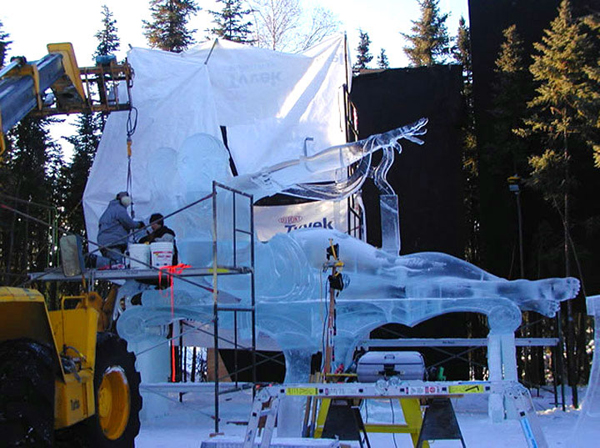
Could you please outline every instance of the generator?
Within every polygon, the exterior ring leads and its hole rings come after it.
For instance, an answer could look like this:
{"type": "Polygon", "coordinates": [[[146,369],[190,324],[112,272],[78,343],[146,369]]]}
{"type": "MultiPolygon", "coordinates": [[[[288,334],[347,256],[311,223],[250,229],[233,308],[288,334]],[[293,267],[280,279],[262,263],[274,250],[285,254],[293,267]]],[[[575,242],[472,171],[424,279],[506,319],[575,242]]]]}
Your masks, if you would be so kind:
{"type": "Polygon", "coordinates": [[[365,353],[358,361],[357,370],[358,382],[375,382],[381,379],[389,379],[393,377],[397,377],[401,380],[423,380],[425,376],[425,365],[423,357],[420,352],[397,351],[393,352],[385,351],[373,351],[365,353]]]}

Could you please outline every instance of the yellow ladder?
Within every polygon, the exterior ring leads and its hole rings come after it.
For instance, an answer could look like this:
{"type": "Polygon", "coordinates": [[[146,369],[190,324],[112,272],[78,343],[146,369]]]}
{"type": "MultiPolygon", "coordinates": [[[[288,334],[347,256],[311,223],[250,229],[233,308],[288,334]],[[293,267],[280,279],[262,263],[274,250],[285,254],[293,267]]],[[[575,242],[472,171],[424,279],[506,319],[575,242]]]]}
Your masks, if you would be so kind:
{"type": "MultiPolygon", "coordinates": [[[[419,398],[401,398],[399,400],[402,410],[405,422],[400,424],[368,423],[363,424],[367,433],[397,433],[410,434],[414,448],[418,442],[423,420],[419,398]]],[[[320,404],[317,416],[314,433],[314,438],[321,438],[327,417],[331,404],[331,398],[325,398],[321,399],[316,399],[320,404]]],[[[429,448],[428,442],[423,442],[423,448],[429,448]]]]}

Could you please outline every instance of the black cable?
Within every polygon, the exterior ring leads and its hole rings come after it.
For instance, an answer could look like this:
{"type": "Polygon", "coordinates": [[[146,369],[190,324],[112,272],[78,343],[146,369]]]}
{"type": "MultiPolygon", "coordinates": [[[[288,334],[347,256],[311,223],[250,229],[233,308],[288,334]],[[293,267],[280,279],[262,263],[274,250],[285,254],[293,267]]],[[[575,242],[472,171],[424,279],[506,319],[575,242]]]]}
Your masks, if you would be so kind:
{"type": "Polygon", "coordinates": [[[135,132],[137,127],[138,117],[138,111],[136,107],[132,106],[128,113],[127,125],[127,135],[129,139],[135,132]],[[133,120],[132,118],[133,115],[133,120]]]}

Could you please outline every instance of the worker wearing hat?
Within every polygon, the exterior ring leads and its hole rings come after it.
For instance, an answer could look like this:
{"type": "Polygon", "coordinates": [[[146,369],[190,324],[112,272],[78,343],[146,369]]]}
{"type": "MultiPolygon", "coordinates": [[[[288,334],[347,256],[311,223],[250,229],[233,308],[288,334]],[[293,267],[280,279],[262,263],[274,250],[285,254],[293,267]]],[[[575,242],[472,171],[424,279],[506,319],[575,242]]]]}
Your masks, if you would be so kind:
{"type": "Polygon", "coordinates": [[[127,238],[130,231],[137,228],[143,228],[145,224],[141,221],[135,221],[128,215],[127,208],[131,203],[131,199],[127,191],[122,191],[117,194],[115,199],[111,200],[108,206],[100,218],[97,241],[101,248],[100,250],[103,256],[110,258],[111,260],[120,262],[121,258],[118,253],[124,253],[127,248],[127,238]]]}
{"type": "Polygon", "coordinates": [[[150,244],[156,242],[172,242],[174,246],[173,261],[173,265],[177,264],[178,260],[177,246],[175,240],[175,232],[164,224],[164,218],[162,214],[158,213],[155,213],[150,216],[149,224],[153,232],[151,232],[139,240],[139,243],[145,243],[150,244]]]}

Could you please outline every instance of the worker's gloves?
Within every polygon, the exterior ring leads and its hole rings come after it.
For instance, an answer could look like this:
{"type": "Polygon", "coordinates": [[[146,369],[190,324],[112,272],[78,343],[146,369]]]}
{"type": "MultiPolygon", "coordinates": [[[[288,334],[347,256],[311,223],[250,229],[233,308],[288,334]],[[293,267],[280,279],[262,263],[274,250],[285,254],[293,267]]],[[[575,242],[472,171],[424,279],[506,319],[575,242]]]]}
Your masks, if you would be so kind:
{"type": "Polygon", "coordinates": [[[138,221],[138,227],[140,228],[144,228],[145,226],[144,222],[142,221],[138,221]]]}

